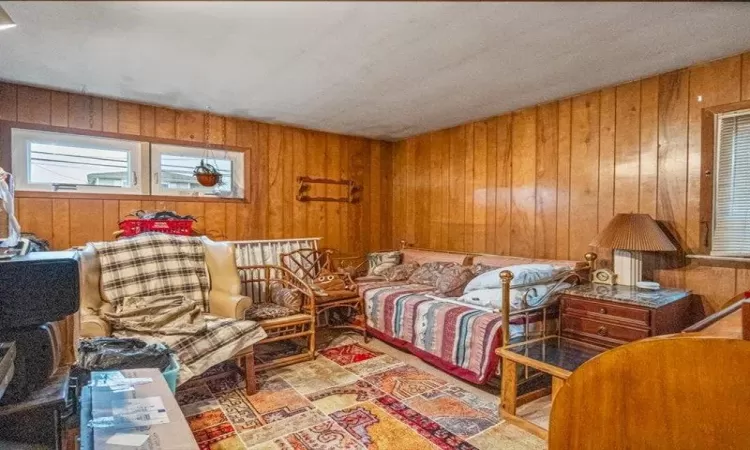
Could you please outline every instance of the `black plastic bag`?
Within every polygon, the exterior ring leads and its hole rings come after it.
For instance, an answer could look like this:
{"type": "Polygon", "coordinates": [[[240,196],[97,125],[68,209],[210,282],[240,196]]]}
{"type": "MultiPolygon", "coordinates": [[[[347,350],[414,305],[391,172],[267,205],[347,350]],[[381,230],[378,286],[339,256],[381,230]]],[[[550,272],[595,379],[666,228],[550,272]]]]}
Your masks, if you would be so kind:
{"type": "Polygon", "coordinates": [[[157,368],[163,372],[171,365],[171,355],[173,351],[163,344],[148,344],[140,339],[126,338],[101,337],[88,340],[82,340],[79,345],[79,359],[78,364],[82,369],[91,371],[131,369],[138,368],[157,368]]]}

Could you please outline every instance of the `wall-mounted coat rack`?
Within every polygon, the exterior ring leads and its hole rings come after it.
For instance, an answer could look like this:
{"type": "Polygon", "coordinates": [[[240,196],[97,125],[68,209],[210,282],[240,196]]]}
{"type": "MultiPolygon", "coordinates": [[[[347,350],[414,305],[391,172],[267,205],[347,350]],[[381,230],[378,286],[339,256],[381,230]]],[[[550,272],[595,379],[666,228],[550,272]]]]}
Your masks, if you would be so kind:
{"type": "Polygon", "coordinates": [[[317,201],[330,202],[338,202],[357,203],[360,199],[360,194],[363,188],[358,185],[352,180],[338,180],[321,178],[303,177],[297,177],[298,187],[298,191],[296,197],[297,200],[303,202],[317,201]],[[319,184],[344,186],[348,189],[346,197],[320,197],[311,196],[310,193],[313,184],[319,184]]]}

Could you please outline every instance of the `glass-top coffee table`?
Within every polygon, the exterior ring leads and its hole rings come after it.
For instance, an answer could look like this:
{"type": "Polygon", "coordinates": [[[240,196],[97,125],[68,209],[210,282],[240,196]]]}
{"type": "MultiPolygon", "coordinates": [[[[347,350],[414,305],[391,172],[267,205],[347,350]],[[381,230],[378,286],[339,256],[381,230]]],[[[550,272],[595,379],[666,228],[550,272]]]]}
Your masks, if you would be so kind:
{"type": "Polygon", "coordinates": [[[606,349],[571,339],[558,336],[549,336],[527,341],[500,348],[496,352],[502,359],[501,406],[501,414],[503,418],[545,439],[548,431],[516,415],[518,365],[527,366],[548,374],[552,377],[551,395],[553,400],[566,379],[570,376],[572,372],[582,364],[606,350],[606,349]]]}

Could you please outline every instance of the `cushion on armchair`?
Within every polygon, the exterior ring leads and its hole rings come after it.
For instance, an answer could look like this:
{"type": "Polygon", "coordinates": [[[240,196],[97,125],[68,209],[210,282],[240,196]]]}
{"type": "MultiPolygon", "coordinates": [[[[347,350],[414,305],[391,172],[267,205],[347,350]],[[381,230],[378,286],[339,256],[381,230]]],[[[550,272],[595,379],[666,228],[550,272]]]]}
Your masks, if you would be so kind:
{"type": "Polygon", "coordinates": [[[270,302],[264,302],[266,303],[253,304],[250,308],[246,310],[245,315],[246,320],[260,321],[290,316],[294,315],[296,312],[290,308],[270,302]]]}
{"type": "Polygon", "coordinates": [[[286,287],[281,282],[272,282],[270,285],[271,292],[270,299],[272,303],[289,309],[295,313],[301,311],[303,301],[301,292],[298,290],[286,287]]]}

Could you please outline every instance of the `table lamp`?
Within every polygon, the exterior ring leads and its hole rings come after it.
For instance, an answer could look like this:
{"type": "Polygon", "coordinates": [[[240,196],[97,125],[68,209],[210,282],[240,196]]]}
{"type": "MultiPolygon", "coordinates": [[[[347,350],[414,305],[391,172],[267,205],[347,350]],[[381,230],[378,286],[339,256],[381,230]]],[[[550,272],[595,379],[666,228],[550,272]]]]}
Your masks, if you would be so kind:
{"type": "Polygon", "coordinates": [[[614,271],[617,275],[617,284],[634,286],[637,282],[641,281],[642,273],[642,252],[648,251],[652,252],[673,251],[678,250],[653,218],[647,214],[620,213],[615,216],[590,244],[591,246],[609,248],[614,249],[614,271]]]}

